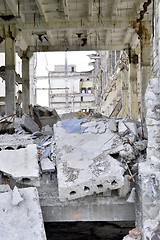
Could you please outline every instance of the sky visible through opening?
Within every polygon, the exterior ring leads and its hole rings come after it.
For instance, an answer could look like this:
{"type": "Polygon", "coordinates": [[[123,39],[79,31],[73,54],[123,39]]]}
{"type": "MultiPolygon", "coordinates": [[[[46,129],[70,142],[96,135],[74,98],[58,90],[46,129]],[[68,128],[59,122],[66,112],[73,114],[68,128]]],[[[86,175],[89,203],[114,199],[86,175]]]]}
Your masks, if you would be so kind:
{"type": "MultiPolygon", "coordinates": [[[[57,65],[65,65],[65,52],[49,52],[45,53],[43,52],[38,52],[36,56],[36,60],[34,68],[36,69],[36,75],[37,77],[44,76],[48,77],[49,70],[50,71],[54,71],[54,66],[57,65]]],[[[67,61],[68,65],[76,65],[76,71],[78,72],[82,72],[89,71],[93,69],[92,63],[89,67],[89,63],[94,62],[86,55],[97,53],[94,51],[80,51],[78,52],[67,52],[67,61]]],[[[38,90],[36,98],[36,103],[43,106],[48,106],[48,90],[38,90]]],[[[41,80],[36,84],[38,88],[47,88],[48,86],[48,82],[45,78],[44,80],[41,80]]]]}
{"type": "MultiPolygon", "coordinates": [[[[42,53],[37,53],[36,74],[38,76],[46,76],[48,75],[48,71],[54,71],[54,65],[65,65],[65,52],[50,52],[44,53],[44,52],[42,53]]],[[[87,65],[91,62],[91,60],[87,55],[94,53],[96,52],[94,51],[80,51],[78,52],[67,52],[68,65],[72,64],[76,65],[76,71],[79,72],[85,71],[89,71],[93,69],[93,66],[91,66],[87,65]]]]}

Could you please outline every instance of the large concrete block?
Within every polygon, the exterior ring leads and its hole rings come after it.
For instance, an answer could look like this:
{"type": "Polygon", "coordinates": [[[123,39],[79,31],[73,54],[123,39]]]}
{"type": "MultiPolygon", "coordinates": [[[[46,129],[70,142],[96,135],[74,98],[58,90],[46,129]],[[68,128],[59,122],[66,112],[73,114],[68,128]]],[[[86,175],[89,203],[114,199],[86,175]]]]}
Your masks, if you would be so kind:
{"type": "Polygon", "coordinates": [[[39,167],[37,157],[37,149],[35,144],[31,144],[26,147],[27,148],[22,148],[18,150],[4,150],[0,151],[0,171],[2,172],[6,175],[10,177],[11,177],[18,182],[29,185],[34,186],[39,186],[39,167]]]}
{"type": "Polygon", "coordinates": [[[30,133],[33,133],[39,130],[40,129],[38,125],[34,120],[34,119],[27,115],[23,115],[22,118],[21,127],[23,128],[30,133]]]}
{"type": "Polygon", "coordinates": [[[44,158],[46,159],[43,159],[40,161],[42,170],[42,172],[54,172],[55,170],[55,163],[50,160],[49,158],[44,158]]]}
{"type": "Polygon", "coordinates": [[[42,216],[37,189],[32,187],[28,188],[18,189],[15,187],[13,191],[12,190],[1,193],[0,194],[0,239],[7,240],[30,240],[28,239],[35,240],[46,240],[45,232],[43,222],[42,216]]]}
{"type": "MultiPolygon", "coordinates": [[[[95,124],[95,120],[94,122],[83,124],[79,128],[76,124],[76,131],[74,126],[71,130],[71,124],[68,131],[68,126],[64,125],[59,122],[55,127],[55,135],[57,147],[57,163],[59,195],[60,200],[62,201],[74,199],[82,197],[96,193],[104,192],[108,189],[117,189],[122,187],[124,183],[123,172],[124,174],[124,169],[120,165],[118,161],[110,156],[107,150],[111,149],[113,143],[118,136],[112,132],[108,129],[103,133],[100,134],[96,129],[99,124],[95,124]],[[85,127],[91,128],[91,132],[86,132],[85,127]],[[94,133],[97,131],[97,134],[94,133]]],[[[81,125],[81,121],[78,122],[81,125]]]]}

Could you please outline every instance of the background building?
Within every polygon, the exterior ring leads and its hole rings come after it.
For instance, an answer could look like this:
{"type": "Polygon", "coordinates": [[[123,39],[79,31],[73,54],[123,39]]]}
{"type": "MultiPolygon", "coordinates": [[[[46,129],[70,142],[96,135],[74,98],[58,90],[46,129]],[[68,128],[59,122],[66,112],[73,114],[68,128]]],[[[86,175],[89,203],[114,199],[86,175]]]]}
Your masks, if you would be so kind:
{"type": "Polygon", "coordinates": [[[65,70],[65,65],[55,65],[55,71],[50,71],[47,76],[36,77],[36,81],[37,103],[42,105],[48,105],[48,106],[56,109],[58,113],[75,112],[81,110],[85,112],[89,112],[94,111],[94,103],[93,80],[93,71],[85,72],[76,72],[76,65],[67,65],[67,74],[65,70]],[[42,98],[43,95],[43,100],[42,98]]]}

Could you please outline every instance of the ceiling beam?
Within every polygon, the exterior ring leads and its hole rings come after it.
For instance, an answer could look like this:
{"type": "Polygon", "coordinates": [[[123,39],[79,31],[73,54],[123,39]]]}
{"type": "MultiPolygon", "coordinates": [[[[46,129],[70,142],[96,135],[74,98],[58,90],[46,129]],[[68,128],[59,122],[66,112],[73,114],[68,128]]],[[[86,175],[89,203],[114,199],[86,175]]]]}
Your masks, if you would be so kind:
{"type": "MultiPolygon", "coordinates": [[[[73,45],[68,46],[67,51],[90,51],[111,50],[116,51],[121,50],[128,49],[128,45],[126,45],[119,43],[111,43],[104,45],[100,44],[95,44],[82,46],[75,44],[71,44],[73,45]]],[[[40,45],[36,47],[32,46],[29,47],[29,50],[35,52],[39,51],[42,52],[59,51],[66,51],[66,47],[63,43],[59,43],[59,45],[57,44],[53,46],[45,46],[40,45]]]]}
{"type": "Polygon", "coordinates": [[[6,0],[6,2],[9,8],[15,17],[17,17],[19,23],[21,20],[24,24],[25,21],[25,18],[24,13],[23,15],[20,11],[20,5],[19,1],[15,0],[6,0]]]}
{"type": "Polygon", "coordinates": [[[48,22],[48,19],[47,14],[46,14],[43,6],[41,0],[35,0],[36,3],[40,13],[44,18],[46,23],[48,22]]]}
{"type": "Polygon", "coordinates": [[[65,23],[59,22],[48,22],[47,24],[43,22],[39,24],[34,25],[34,23],[27,23],[24,25],[20,25],[22,24],[17,25],[17,28],[19,28],[25,31],[45,31],[47,30],[58,31],[56,30],[61,31],[69,30],[80,31],[92,29],[100,30],[107,29],[114,29],[112,30],[121,29],[125,29],[129,27],[131,23],[125,20],[121,21],[115,20],[116,21],[108,19],[106,22],[104,18],[103,23],[99,22],[94,22],[96,21],[81,23],[83,22],[63,22],[65,23]]]}
{"type": "Polygon", "coordinates": [[[69,17],[69,13],[68,4],[67,0],[60,0],[59,3],[59,9],[58,10],[60,18],[62,18],[63,15],[65,19],[68,23],[70,21],[69,17]]]}
{"type": "Polygon", "coordinates": [[[93,0],[88,0],[88,20],[91,21],[92,21],[93,11],[93,0]]]}

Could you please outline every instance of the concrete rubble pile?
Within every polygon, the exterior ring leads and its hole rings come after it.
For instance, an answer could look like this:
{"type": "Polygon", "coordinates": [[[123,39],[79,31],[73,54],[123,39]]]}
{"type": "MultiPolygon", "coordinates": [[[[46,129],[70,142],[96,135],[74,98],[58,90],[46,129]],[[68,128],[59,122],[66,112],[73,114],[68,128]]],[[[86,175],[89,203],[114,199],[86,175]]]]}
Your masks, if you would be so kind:
{"type": "MultiPolygon", "coordinates": [[[[39,189],[42,179],[50,176],[57,175],[59,200],[62,202],[81,198],[90,195],[103,193],[104,196],[111,196],[111,191],[117,191],[119,197],[128,199],[129,204],[135,202],[135,192],[134,177],[138,171],[138,163],[144,161],[146,156],[147,138],[147,133],[145,129],[142,129],[139,122],[128,119],[109,119],[99,114],[92,116],[83,116],[81,119],[81,115],[72,114],[63,117],[62,121],[57,122],[52,125],[39,126],[34,118],[28,115],[24,115],[20,118],[14,118],[14,134],[0,134],[0,184],[4,187],[0,187],[7,190],[0,192],[0,202],[3,193],[7,195],[7,204],[11,204],[15,208],[22,205],[25,194],[30,194],[30,191],[36,192],[36,188],[39,189]],[[19,195],[13,202],[13,194],[19,195]],[[9,191],[6,184],[10,185],[9,191]]],[[[31,238],[29,239],[45,239],[45,237],[39,238],[31,238]]],[[[28,210],[32,211],[31,206],[28,210]]],[[[37,207],[39,203],[37,198],[37,207]]],[[[29,195],[26,195],[27,200],[29,195]]]]}
{"type": "MultiPolygon", "coordinates": [[[[4,118],[0,118],[3,127],[3,131],[0,136],[0,206],[1,210],[0,219],[0,229],[2,240],[21,239],[30,239],[34,240],[41,239],[45,240],[46,239],[41,209],[37,190],[40,185],[40,178],[43,173],[51,173],[55,171],[55,156],[53,132],[53,128],[48,125],[43,126],[40,120],[33,115],[28,115],[24,114],[21,118],[15,116],[10,119],[9,117],[4,118]],[[14,131],[11,132],[6,130],[10,121],[14,131]],[[26,228],[27,230],[27,236],[26,233],[26,228]],[[14,217],[19,216],[21,217],[14,217]]],[[[52,111],[52,116],[54,111],[52,111]]],[[[53,120],[49,123],[53,122],[53,120]]]]}
{"type": "Polygon", "coordinates": [[[35,144],[31,144],[26,147],[27,148],[23,148],[16,150],[4,150],[0,151],[0,172],[10,177],[16,181],[34,186],[39,186],[39,168],[37,158],[37,151],[36,146],[35,144]]]}
{"type": "MultiPolygon", "coordinates": [[[[90,119],[92,118],[80,119],[73,118],[71,119],[64,119],[56,124],[54,127],[56,147],[56,160],[58,183],[59,195],[60,201],[70,200],[98,193],[106,192],[112,190],[118,190],[120,196],[124,196],[131,190],[128,182],[126,176],[129,178],[138,172],[138,162],[145,160],[145,152],[147,145],[147,140],[142,135],[143,132],[139,123],[133,120],[117,119],[109,119],[102,117],[103,118],[90,119]]],[[[128,201],[133,201],[134,197],[130,197],[128,201]]],[[[134,196],[133,192],[130,193],[134,196]]]]}
{"type": "Polygon", "coordinates": [[[14,127],[15,131],[14,134],[7,134],[0,135],[0,173],[2,180],[4,176],[8,176],[10,184],[15,184],[34,186],[40,186],[39,177],[39,173],[46,172],[55,172],[55,155],[54,146],[53,127],[47,125],[40,130],[36,122],[31,117],[27,115],[23,115],[22,118],[14,118],[14,127]]]}
{"type": "Polygon", "coordinates": [[[47,107],[43,107],[39,105],[32,106],[31,104],[30,109],[30,114],[33,115],[39,119],[43,127],[44,126],[49,125],[51,127],[59,120],[60,120],[59,116],[56,111],[55,109],[47,107]]]}

